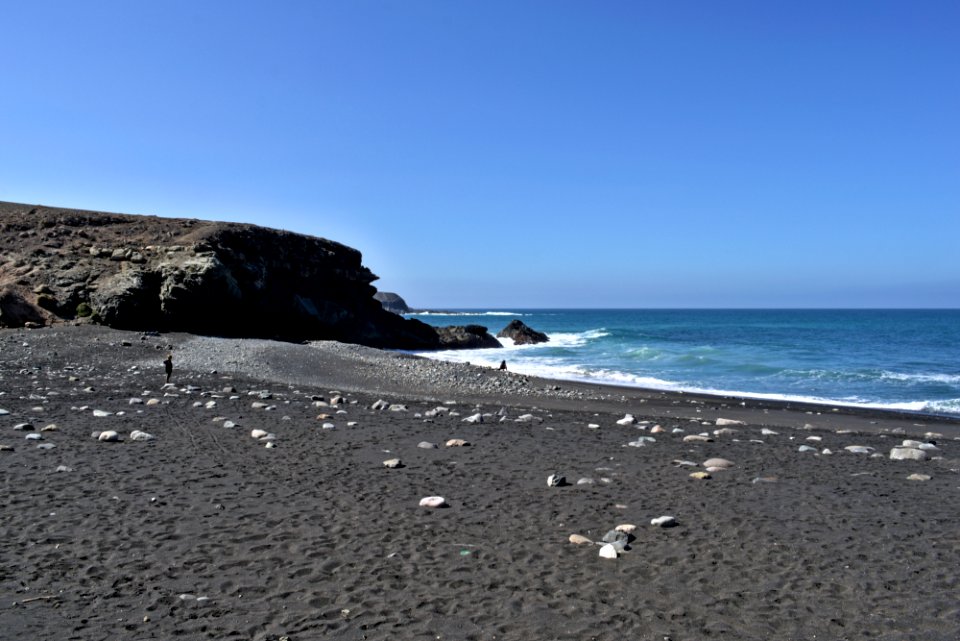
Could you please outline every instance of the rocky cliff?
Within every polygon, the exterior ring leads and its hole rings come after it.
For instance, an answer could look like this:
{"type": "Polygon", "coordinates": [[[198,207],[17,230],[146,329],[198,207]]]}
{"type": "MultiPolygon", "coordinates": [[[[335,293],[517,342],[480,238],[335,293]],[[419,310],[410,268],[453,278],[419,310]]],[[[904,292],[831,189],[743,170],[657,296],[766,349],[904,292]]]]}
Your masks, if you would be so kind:
{"type": "Polygon", "coordinates": [[[374,296],[375,300],[380,302],[384,309],[397,314],[405,314],[410,312],[411,310],[403,298],[396,293],[386,292],[377,292],[374,296]]]}
{"type": "Polygon", "coordinates": [[[361,252],[325,239],[244,224],[114,214],[0,202],[0,327],[88,318],[116,328],[164,330],[237,337],[266,337],[292,340],[329,339],[381,347],[427,350],[441,346],[436,331],[426,324],[389,313],[374,298],[376,276],[361,264],[361,252]]]}

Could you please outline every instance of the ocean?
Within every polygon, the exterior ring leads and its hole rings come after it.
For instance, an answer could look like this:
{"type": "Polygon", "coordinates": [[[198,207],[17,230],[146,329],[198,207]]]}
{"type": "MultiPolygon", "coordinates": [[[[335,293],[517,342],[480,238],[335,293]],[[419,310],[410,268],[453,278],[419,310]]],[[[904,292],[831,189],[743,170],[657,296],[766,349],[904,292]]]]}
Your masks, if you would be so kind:
{"type": "Polygon", "coordinates": [[[495,367],[505,359],[511,371],[557,379],[760,398],[902,410],[960,416],[960,310],[660,310],[518,309],[514,310],[458,310],[407,315],[433,325],[483,324],[495,335],[514,317],[549,336],[550,342],[534,346],[516,346],[506,339],[502,349],[423,352],[426,357],[495,367]]]}

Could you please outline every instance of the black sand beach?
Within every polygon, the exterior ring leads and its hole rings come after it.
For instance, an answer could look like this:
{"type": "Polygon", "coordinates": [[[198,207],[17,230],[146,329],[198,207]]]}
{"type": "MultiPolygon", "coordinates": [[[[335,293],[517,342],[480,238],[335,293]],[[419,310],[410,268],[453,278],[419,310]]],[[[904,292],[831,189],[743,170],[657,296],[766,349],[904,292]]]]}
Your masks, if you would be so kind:
{"type": "Polygon", "coordinates": [[[960,422],[947,418],[570,384],[331,343],[307,345],[124,332],[89,326],[0,331],[0,435],[3,488],[0,537],[0,637],[69,640],[150,639],[311,640],[315,639],[738,640],[944,640],[960,638],[960,501],[960,422]],[[597,541],[624,523],[636,526],[630,546],[615,559],[599,558],[599,545],[570,543],[572,533],[597,541]],[[918,441],[909,450],[926,460],[890,460],[891,450],[906,440],[918,441]],[[706,460],[720,457],[734,464],[697,480],[706,460]],[[163,357],[174,357],[173,386],[164,388],[163,357]],[[422,497],[444,496],[447,508],[419,508],[422,497]],[[120,442],[100,442],[93,434],[116,430],[120,442]],[[676,527],[657,527],[651,519],[675,516],[676,527]],[[565,475],[566,485],[547,487],[551,474],[565,475]],[[389,470],[382,463],[395,457],[403,466],[389,470]],[[466,439],[467,446],[445,446],[449,439],[466,439]],[[872,448],[865,454],[850,453],[847,446],[872,448]],[[156,437],[134,441],[135,429],[156,437]],[[254,439],[254,429],[274,436],[254,439]]]}

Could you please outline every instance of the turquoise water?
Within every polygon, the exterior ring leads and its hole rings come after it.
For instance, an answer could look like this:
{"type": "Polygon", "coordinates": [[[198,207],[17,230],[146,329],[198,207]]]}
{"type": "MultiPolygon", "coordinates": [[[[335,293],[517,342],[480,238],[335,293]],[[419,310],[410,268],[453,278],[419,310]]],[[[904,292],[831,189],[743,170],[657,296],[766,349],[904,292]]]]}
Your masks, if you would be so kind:
{"type": "Polygon", "coordinates": [[[512,371],[565,380],[589,381],[660,389],[694,391],[753,397],[876,407],[955,415],[960,414],[960,310],[470,310],[409,315],[434,325],[481,324],[495,334],[514,318],[550,335],[550,343],[534,346],[506,346],[502,349],[423,353],[428,357],[496,366],[505,359],[512,371]]]}

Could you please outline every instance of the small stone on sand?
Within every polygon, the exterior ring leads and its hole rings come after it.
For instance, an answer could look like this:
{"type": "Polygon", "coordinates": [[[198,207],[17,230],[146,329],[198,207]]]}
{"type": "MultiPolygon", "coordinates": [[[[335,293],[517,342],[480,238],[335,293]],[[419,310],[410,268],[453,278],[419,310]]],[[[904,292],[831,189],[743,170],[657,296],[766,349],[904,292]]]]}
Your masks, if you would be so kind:
{"type": "Polygon", "coordinates": [[[445,444],[446,447],[460,447],[469,446],[470,444],[469,442],[463,439],[458,439],[449,439],[445,444]]]}
{"type": "Polygon", "coordinates": [[[699,471],[690,474],[689,476],[694,479],[703,480],[711,479],[712,477],[710,473],[703,471],[699,471]]]}
{"type": "Polygon", "coordinates": [[[383,466],[390,469],[394,469],[402,467],[401,459],[397,458],[389,459],[383,462],[383,466]]]}
{"type": "Polygon", "coordinates": [[[446,500],[440,496],[429,496],[421,499],[419,503],[419,507],[435,508],[439,508],[447,506],[446,500]]]}
{"type": "Polygon", "coordinates": [[[250,436],[255,439],[260,439],[268,435],[267,431],[260,429],[252,429],[250,436]]]}
{"type": "Polygon", "coordinates": [[[600,548],[599,553],[599,557],[607,559],[616,559],[619,555],[617,550],[615,546],[611,544],[605,544],[600,548]]]}
{"type": "Polygon", "coordinates": [[[726,459],[720,458],[712,458],[703,462],[703,467],[708,468],[727,469],[733,467],[734,463],[726,459]]]}
{"type": "Polygon", "coordinates": [[[99,442],[116,442],[120,440],[119,435],[116,431],[108,430],[100,433],[97,438],[99,442]]]}
{"type": "Polygon", "coordinates": [[[571,534],[568,539],[570,543],[578,545],[591,544],[593,543],[591,539],[579,534],[571,534]]]}

